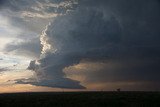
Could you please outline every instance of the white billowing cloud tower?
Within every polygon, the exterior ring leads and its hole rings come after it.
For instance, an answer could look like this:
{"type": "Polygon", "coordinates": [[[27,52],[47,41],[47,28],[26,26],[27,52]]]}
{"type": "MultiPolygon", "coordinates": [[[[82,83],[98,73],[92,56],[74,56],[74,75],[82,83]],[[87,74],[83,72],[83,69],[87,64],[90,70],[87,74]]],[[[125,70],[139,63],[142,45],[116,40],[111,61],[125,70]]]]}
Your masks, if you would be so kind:
{"type": "Polygon", "coordinates": [[[41,35],[40,36],[40,42],[42,46],[41,55],[42,58],[46,53],[52,53],[56,52],[57,49],[53,47],[54,46],[49,43],[49,38],[48,38],[46,33],[48,29],[48,28],[51,24],[50,21],[49,23],[44,30],[43,30],[41,35]]]}

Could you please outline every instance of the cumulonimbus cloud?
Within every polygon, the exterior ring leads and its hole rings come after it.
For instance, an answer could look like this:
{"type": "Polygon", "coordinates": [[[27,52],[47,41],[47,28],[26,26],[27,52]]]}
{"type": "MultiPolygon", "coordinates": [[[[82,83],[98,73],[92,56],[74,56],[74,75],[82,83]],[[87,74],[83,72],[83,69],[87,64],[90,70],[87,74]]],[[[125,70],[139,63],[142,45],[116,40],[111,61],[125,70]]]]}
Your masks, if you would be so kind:
{"type": "MultiPolygon", "coordinates": [[[[114,78],[113,81],[153,81],[153,83],[158,80],[159,70],[158,63],[160,62],[159,57],[160,52],[159,47],[160,46],[159,41],[160,40],[159,35],[160,33],[158,29],[160,24],[159,23],[160,14],[159,11],[159,5],[156,0],[154,1],[149,1],[145,2],[144,0],[131,2],[126,0],[98,0],[81,0],[76,8],[72,11],[69,11],[65,14],[56,16],[53,21],[43,32],[41,37],[42,53],[41,58],[36,61],[32,61],[27,69],[34,70],[37,76],[37,80],[31,82],[26,80],[20,80],[16,83],[27,83],[35,85],[55,87],[64,88],[85,88],[77,81],[67,78],[64,72],[63,73],[64,68],[78,64],[82,59],[89,59],[93,61],[110,60],[116,65],[115,62],[122,63],[122,69],[110,69],[116,75],[110,75],[114,78]]],[[[106,82],[112,80],[108,80],[109,76],[106,72],[107,68],[100,73],[104,76],[101,80],[106,82]]],[[[97,81],[95,76],[98,76],[93,74],[90,78],[89,75],[87,80],[93,81],[97,81]],[[90,79],[93,77],[95,79],[90,79]]]]}
{"type": "MultiPolygon", "coordinates": [[[[37,61],[40,64],[36,64],[36,61],[32,61],[30,64],[29,69],[35,71],[39,77],[40,78],[44,78],[37,81],[39,82],[32,83],[30,84],[38,85],[55,87],[68,88],[85,88],[79,84],[79,82],[65,77],[65,73],[63,71],[64,68],[73,65],[77,64],[84,58],[97,59],[101,59],[106,58],[109,56],[108,52],[113,50],[111,49],[113,48],[108,48],[113,45],[116,47],[116,46],[120,41],[121,35],[121,29],[118,22],[114,17],[110,17],[109,19],[104,19],[103,14],[103,12],[96,11],[98,10],[96,9],[89,9],[89,10],[85,7],[83,7],[65,15],[59,16],[46,28],[45,33],[43,30],[42,34],[43,38],[41,38],[42,50],[42,54],[46,54],[44,55],[46,56],[37,61]],[[56,51],[55,52],[51,52],[53,46],[56,51]],[[84,16],[84,18],[80,17],[82,13],[84,16]]],[[[18,81],[18,83],[26,83],[28,82],[18,81]]]]}

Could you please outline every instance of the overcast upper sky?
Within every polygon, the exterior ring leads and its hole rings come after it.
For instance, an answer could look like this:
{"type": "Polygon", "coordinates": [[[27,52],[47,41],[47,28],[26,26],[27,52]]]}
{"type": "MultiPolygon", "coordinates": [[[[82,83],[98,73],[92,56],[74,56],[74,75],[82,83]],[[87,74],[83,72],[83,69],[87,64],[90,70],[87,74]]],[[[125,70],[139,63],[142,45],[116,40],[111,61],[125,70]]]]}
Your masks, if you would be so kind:
{"type": "Polygon", "coordinates": [[[153,90],[155,91],[160,90],[160,44],[160,0],[0,0],[0,86],[1,92],[14,92],[9,88],[14,88],[16,92],[22,91],[55,91],[60,90],[63,88],[67,90],[114,90],[118,88],[122,88],[122,90],[153,90]]]}

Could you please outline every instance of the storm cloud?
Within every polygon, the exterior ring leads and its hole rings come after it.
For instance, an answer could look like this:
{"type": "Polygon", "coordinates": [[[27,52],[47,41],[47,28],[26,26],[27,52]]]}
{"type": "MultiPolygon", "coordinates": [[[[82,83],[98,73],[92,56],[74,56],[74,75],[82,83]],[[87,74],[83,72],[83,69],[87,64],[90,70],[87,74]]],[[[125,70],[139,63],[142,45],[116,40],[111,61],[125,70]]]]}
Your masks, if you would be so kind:
{"type": "Polygon", "coordinates": [[[85,76],[85,82],[92,83],[122,82],[150,83],[145,85],[151,86],[155,85],[155,89],[159,88],[158,82],[160,82],[159,75],[160,77],[160,69],[159,65],[160,61],[160,29],[160,5],[158,0],[140,0],[142,1],[134,0],[79,0],[78,4],[71,2],[72,5],[59,5],[59,8],[54,9],[56,3],[64,2],[61,0],[55,0],[54,5],[53,2],[49,1],[47,3],[39,0],[38,7],[32,9],[27,12],[23,12],[22,17],[33,17],[46,19],[47,18],[53,19],[49,23],[43,31],[39,38],[41,46],[41,53],[39,60],[32,60],[28,68],[29,70],[33,70],[37,76],[35,81],[21,80],[17,80],[17,83],[31,84],[40,86],[44,86],[64,88],[84,88],[88,86],[82,86],[81,80],[77,80],[71,76],[66,75],[85,76]],[[81,63],[82,60],[89,60],[89,63],[93,63],[95,62],[98,67],[102,62],[104,65],[99,71],[93,70],[92,67],[86,69],[82,69],[85,71],[81,71],[80,68],[74,69],[70,69],[71,71],[64,72],[64,69],[67,68],[73,67],[81,63]],[[45,6],[49,6],[49,8],[44,10],[45,6]],[[41,8],[43,12],[37,10],[41,8]],[[60,9],[60,7],[65,7],[60,9]],[[56,16],[51,16],[54,14],[56,16]],[[52,5],[49,5],[50,2],[52,5]],[[42,6],[39,4],[43,4],[42,6]],[[47,13],[48,17],[46,15],[47,13]]]}

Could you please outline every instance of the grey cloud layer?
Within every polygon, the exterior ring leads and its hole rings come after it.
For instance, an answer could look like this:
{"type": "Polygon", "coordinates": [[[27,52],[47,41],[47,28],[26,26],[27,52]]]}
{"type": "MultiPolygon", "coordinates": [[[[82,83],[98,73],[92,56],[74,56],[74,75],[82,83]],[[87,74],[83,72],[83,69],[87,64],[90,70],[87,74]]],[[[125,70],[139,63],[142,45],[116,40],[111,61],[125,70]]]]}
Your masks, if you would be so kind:
{"type": "Polygon", "coordinates": [[[5,51],[8,52],[14,52],[14,54],[18,55],[27,56],[33,58],[39,58],[40,56],[40,51],[41,51],[40,47],[40,43],[39,38],[32,38],[32,40],[28,40],[27,42],[27,40],[23,42],[17,43],[13,44],[15,43],[11,43],[7,44],[6,48],[5,46],[5,51]]]}

